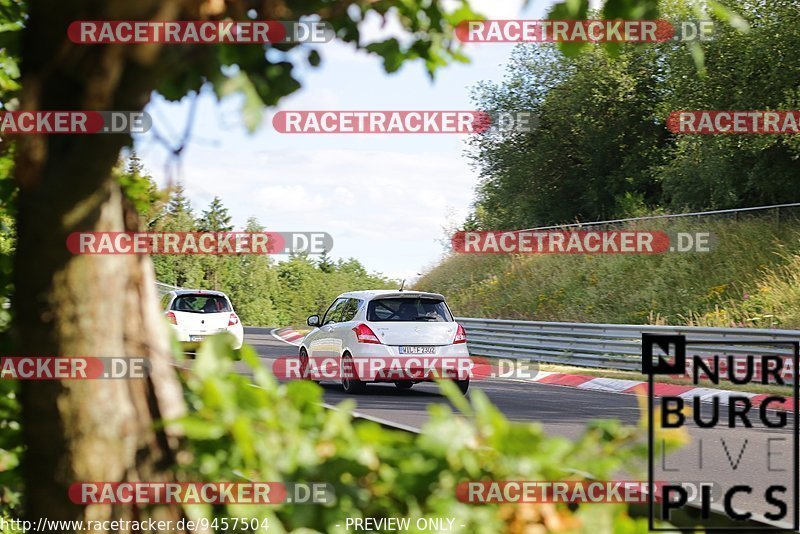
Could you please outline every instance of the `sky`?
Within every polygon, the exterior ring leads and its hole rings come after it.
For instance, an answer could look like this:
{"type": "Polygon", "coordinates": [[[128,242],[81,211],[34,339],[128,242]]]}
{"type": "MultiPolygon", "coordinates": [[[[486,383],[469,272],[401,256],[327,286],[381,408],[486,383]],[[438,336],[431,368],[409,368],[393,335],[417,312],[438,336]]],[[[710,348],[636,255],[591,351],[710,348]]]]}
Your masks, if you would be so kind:
{"type": "MultiPolygon", "coordinates": [[[[320,68],[303,67],[296,73],[304,87],[267,111],[260,129],[250,135],[242,124],[238,96],[217,101],[210,91],[200,93],[190,141],[177,166],[170,164],[169,152],[148,133],[137,137],[135,147],[149,173],[163,186],[180,180],[198,214],[217,195],[228,209],[238,230],[251,215],[271,231],[325,231],[333,237],[332,259],[355,257],[370,271],[394,278],[411,280],[437,263],[445,252],[446,230],[462,222],[472,203],[478,175],[464,155],[466,136],[445,134],[281,134],[272,129],[271,118],[276,111],[309,109],[342,110],[471,110],[470,87],[483,80],[501,81],[513,45],[501,43],[470,43],[464,48],[472,63],[446,66],[431,82],[421,62],[408,62],[398,73],[385,74],[380,59],[355,50],[354,46],[336,42],[316,45],[323,59],[320,68]]],[[[189,109],[188,99],[173,104],[155,95],[147,109],[161,135],[177,143],[187,123],[189,109]]],[[[533,0],[521,11],[523,0],[473,0],[473,7],[488,18],[544,18],[553,0],[533,0]]],[[[392,20],[383,26],[378,16],[365,21],[361,31],[367,42],[400,33],[392,20]]]]}

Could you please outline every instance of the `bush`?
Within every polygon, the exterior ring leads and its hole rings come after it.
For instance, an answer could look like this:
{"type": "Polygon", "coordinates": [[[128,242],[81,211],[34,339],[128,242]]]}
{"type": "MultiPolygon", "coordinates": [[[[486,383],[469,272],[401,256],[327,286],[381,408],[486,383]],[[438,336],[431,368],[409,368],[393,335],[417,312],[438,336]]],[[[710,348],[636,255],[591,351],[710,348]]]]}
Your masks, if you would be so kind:
{"type": "MultiPolygon", "coordinates": [[[[332,504],[281,504],[273,506],[231,505],[184,505],[189,519],[255,518],[269,521],[269,532],[345,532],[344,518],[387,517],[410,517],[412,527],[418,518],[453,518],[462,532],[595,532],[598,525],[607,525],[606,532],[647,533],[647,520],[642,517],[632,517],[626,505],[466,504],[455,498],[458,483],[473,480],[608,480],[622,471],[641,478],[646,452],[645,426],[624,426],[616,421],[592,421],[577,441],[546,435],[539,424],[507,421],[480,390],[473,389],[467,401],[451,382],[441,382],[441,390],[460,413],[443,404],[430,406],[430,418],[418,435],[382,427],[373,422],[353,419],[350,400],[333,410],[322,407],[322,388],[308,381],[280,384],[262,365],[253,349],[245,344],[241,356],[253,377],[234,372],[232,350],[226,336],[215,336],[201,346],[192,371],[182,374],[189,414],[173,423],[180,426],[187,438],[184,450],[179,455],[178,478],[185,481],[325,482],[336,497],[332,504]]],[[[0,381],[0,485],[0,519],[24,516],[20,503],[23,488],[19,465],[23,452],[15,381],[0,381]]],[[[671,449],[686,439],[681,432],[661,435],[671,449]]]]}
{"type": "Polygon", "coordinates": [[[325,482],[334,490],[336,502],[329,505],[286,504],[271,506],[186,507],[191,517],[253,517],[270,520],[270,531],[280,532],[304,529],[321,532],[343,532],[346,517],[409,517],[413,522],[422,517],[452,517],[469,532],[590,531],[602,524],[617,532],[647,532],[646,520],[631,518],[625,505],[583,505],[574,509],[560,505],[536,504],[473,505],[460,502],[455,496],[458,482],[473,480],[581,480],[588,476],[606,481],[619,472],[640,473],[646,453],[644,427],[628,427],[614,421],[593,421],[577,441],[546,435],[539,424],[510,422],[491,404],[481,390],[473,390],[468,400],[460,395],[452,383],[443,382],[440,388],[460,414],[440,403],[430,406],[430,418],[418,435],[384,428],[373,422],[352,419],[353,402],[346,401],[333,410],[322,407],[321,387],[301,380],[280,385],[261,364],[252,348],[245,346],[241,354],[253,378],[233,372],[230,350],[221,339],[211,339],[199,350],[193,370],[184,376],[190,414],[178,422],[187,436],[191,460],[181,467],[181,478],[193,481],[242,480],[285,482],[325,482]]]}
{"type": "MultiPolygon", "coordinates": [[[[19,518],[21,510],[22,480],[20,465],[24,447],[23,446],[20,424],[20,406],[16,395],[18,382],[0,379],[0,519],[4,520],[19,518]]],[[[4,534],[17,533],[6,524],[6,528],[0,528],[0,532],[4,534]]]]}

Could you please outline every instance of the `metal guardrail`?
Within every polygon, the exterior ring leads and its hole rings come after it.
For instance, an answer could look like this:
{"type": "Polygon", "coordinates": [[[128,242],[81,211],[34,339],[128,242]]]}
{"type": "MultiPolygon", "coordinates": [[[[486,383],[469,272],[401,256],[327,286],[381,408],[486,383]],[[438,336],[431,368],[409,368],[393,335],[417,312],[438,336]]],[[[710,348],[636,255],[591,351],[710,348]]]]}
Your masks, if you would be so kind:
{"type": "Polygon", "coordinates": [[[159,297],[159,298],[169,292],[173,290],[181,289],[180,287],[162,283],[160,282],[156,282],[156,287],[159,297]]]}
{"type": "MultiPolygon", "coordinates": [[[[626,370],[641,370],[641,333],[682,334],[693,341],[726,341],[725,349],[711,345],[693,345],[693,354],[702,355],[753,354],[752,346],[736,345],[737,342],[751,341],[768,342],[800,342],[800,331],[769,329],[634,325],[551,322],[469,318],[456,318],[466,331],[468,347],[472,355],[508,358],[585,367],[626,370]]],[[[759,354],[790,356],[791,352],[786,345],[759,346],[759,354]]]]}
{"type": "Polygon", "coordinates": [[[515,232],[548,230],[553,229],[581,228],[585,227],[604,226],[614,226],[626,223],[655,220],[668,220],[685,218],[690,217],[708,217],[731,216],[738,220],[739,215],[758,214],[767,211],[773,211],[778,222],[782,217],[782,212],[793,210],[797,211],[800,207],[800,203],[786,203],[772,205],[717,210],[697,212],[655,215],[627,218],[598,221],[580,222],[568,224],[545,226],[521,230],[515,230],[515,232]]]}

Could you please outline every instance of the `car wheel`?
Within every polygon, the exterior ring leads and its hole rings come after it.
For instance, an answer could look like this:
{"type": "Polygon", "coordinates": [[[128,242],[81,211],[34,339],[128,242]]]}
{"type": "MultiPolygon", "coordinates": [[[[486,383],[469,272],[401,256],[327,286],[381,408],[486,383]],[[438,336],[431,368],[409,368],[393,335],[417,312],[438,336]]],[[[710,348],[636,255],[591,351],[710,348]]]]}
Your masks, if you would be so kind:
{"type": "Polygon", "coordinates": [[[357,394],[362,393],[365,389],[365,383],[359,380],[352,357],[348,354],[346,354],[342,357],[341,370],[341,382],[344,392],[348,394],[357,394]]]}
{"type": "Polygon", "coordinates": [[[315,383],[319,383],[319,381],[308,378],[307,374],[309,367],[309,358],[307,352],[305,348],[301,348],[299,354],[301,378],[309,380],[315,383]]]}
{"type": "Polygon", "coordinates": [[[400,389],[405,389],[403,390],[411,389],[414,384],[413,382],[409,381],[397,381],[396,383],[395,381],[395,386],[400,389]]]}
{"type": "Polygon", "coordinates": [[[466,395],[469,387],[469,383],[470,383],[469,379],[464,379],[466,380],[456,380],[455,383],[462,395],[466,395]]]}

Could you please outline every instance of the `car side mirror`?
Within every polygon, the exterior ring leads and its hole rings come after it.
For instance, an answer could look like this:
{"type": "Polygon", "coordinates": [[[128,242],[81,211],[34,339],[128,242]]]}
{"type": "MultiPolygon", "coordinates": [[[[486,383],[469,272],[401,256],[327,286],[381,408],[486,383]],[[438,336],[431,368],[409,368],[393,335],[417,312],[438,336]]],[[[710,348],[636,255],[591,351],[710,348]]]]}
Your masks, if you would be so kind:
{"type": "Polygon", "coordinates": [[[320,317],[317,315],[313,315],[308,317],[307,321],[307,325],[313,327],[318,327],[320,323],[320,317]]]}

